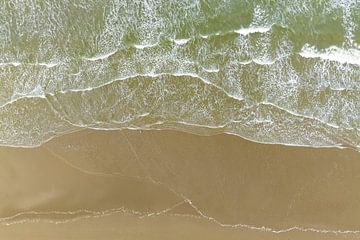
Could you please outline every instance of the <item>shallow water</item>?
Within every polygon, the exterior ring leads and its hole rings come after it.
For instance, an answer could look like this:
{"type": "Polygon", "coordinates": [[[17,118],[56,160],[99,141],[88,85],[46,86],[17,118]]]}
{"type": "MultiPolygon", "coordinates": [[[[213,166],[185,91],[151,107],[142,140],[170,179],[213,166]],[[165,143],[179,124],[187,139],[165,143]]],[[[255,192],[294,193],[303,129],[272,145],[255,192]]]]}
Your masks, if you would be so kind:
{"type": "Polygon", "coordinates": [[[272,2],[257,1],[60,1],[56,3],[41,0],[29,1],[2,2],[0,25],[1,52],[0,59],[0,120],[1,144],[7,146],[36,146],[59,134],[81,128],[122,129],[126,128],[149,129],[182,129],[184,125],[208,127],[243,137],[258,142],[310,146],[343,146],[358,148],[360,140],[359,130],[360,22],[360,4],[356,1],[313,1],[306,3],[283,1],[272,2]]]}

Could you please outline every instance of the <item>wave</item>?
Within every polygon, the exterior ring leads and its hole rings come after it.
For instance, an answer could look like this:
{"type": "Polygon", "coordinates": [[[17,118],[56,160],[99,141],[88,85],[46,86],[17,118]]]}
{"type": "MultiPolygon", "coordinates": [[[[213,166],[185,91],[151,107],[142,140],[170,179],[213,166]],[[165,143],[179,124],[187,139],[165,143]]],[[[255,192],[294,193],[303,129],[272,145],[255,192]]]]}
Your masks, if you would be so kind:
{"type": "Polygon", "coordinates": [[[359,4],[355,0],[348,4],[333,1],[313,2],[299,6],[296,2],[280,1],[269,3],[253,1],[148,1],[144,4],[136,1],[114,1],[105,4],[95,1],[86,1],[79,5],[59,3],[55,9],[49,5],[40,16],[35,4],[19,3],[7,6],[9,11],[1,10],[0,29],[1,54],[0,63],[0,145],[35,146],[55,135],[75,129],[88,127],[108,129],[135,128],[150,128],[158,123],[181,123],[219,129],[224,132],[238,135],[258,142],[289,144],[309,146],[359,146],[360,110],[360,71],[357,26],[359,4]],[[6,25],[12,19],[18,19],[14,26],[6,25]],[[74,13],[71,21],[64,21],[70,13],[74,13]]]}
{"type": "MultiPolygon", "coordinates": [[[[269,64],[258,63],[257,60],[250,62],[231,62],[231,68],[238,67],[238,71],[234,72],[227,72],[228,65],[211,69],[200,66],[200,71],[194,72],[186,72],[186,68],[181,72],[168,71],[170,72],[138,73],[134,72],[134,74],[116,77],[117,71],[112,73],[108,81],[105,77],[110,73],[105,71],[107,68],[107,64],[102,64],[98,66],[104,66],[104,76],[99,75],[99,72],[94,72],[93,78],[96,78],[96,82],[86,81],[89,76],[89,71],[85,71],[86,76],[80,73],[74,79],[74,85],[65,88],[62,84],[55,88],[47,84],[50,81],[55,82],[50,78],[57,77],[57,72],[54,73],[42,81],[43,83],[34,82],[32,87],[27,87],[26,91],[21,89],[9,93],[7,101],[4,101],[3,105],[19,97],[26,96],[33,96],[36,89],[41,89],[42,91],[50,94],[57,91],[76,90],[81,91],[101,86],[110,82],[115,81],[111,77],[115,79],[126,79],[136,75],[150,76],[154,76],[166,74],[175,75],[190,75],[199,78],[206,83],[215,85],[234,97],[251,99],[251,95],[247,97],[241,90],[253,81],[260,81],[263,86],[261,90],[267,101],[293,111],[299,111],[297,106],[290,106],[295,102],[278,103],[279,97],[284,98],[289,91],[299,92],[299,83],[303,82],[305,83],[310,79],[316,78],[319,82],[314,82],[307,85],[307,93],[314,97],[321,99],[323,94],[330,104],[334,100],[341,100],[350,103],[356,101],[356,94],[359,87],[357,81],[349,81],[359,73],[359,68],[348,67],[346,68],[336,65],[332,65],[327,62],[309,60],[293,57],[289,58],[279,59],[277,63],[269,64]],[[287,87],[273,95],[274,90],[280,90],[283,84],[279,79],[283,79],[290,82],[287,87]],[[301,60],[302,66],[301,72],[292,69],[301,60]],[[231,86],[238,81],[240,88],[235,91],[231,86]],[[339,94],[335,91],[341,91],[343,96],[339,99],[339,94]],[[328,73],[324,72],[324,68],[328,69],[328,73]]],[[[61,83],[68,84],[68,77],[61,80],[56,79],[57,84],[61,83]]],[[[319,106],[323,111],[331,112],[330,105],[327,110],[325,106],[319,106]]],[[[15,88],[23,88],[19,83],[15,88]]],[[[318,101],[312,101],[311,104],[318,104],[318,101]]],[[[301,114],[307,115],[311,114],[311,110],[308,114],[305,112],[301,114]]],[[[198,63],[191,63],[196,66],[198,63]]]]}
{"type": "Polygon", "coordinates": [[[233,31],[237,33],[238,33],[242,35],[248,35],[252,33],[265,33],[269,31],[270,31],[272,26],[270,27],[257,27],[241,28],[233,31]]]}
{"type": "Polygon", "coordinates": [[[105,54],[92,57],[84,57],[82,58],[88,61],[94,61],[103,60],[113,55],[117,52],[117,50],[113,50],[115,51],[112,51],[108,53],[105,54]]]}
{"type": "Polygon", "coordinates": [[[309,45],[305,45],[302,50],[299,54],[304,57],[307,58],[319,58],[324,60],[335,61],[343,64],[345,63],[357,65],[360,65],[360,50],[354,49],[349,49],[347,50],[333,46],[324,50],[320,51],[315,49],[315,47],[309,45]]]}
{"type": "Polygon", "coordinates": [[[218,129],[222,132],[232,134],[258,142],[305,146],[328,146],[341,147],[346,146],[354,148],[358,147],[360,140],[359,132],[355,129],[349,129],[329,125],[316,119],[294,114],[278,107],[264,103],[253,105],[247,104],[245,100],[232,98],[219,88],[207,84],[194,76],[185,76],[162,75],[158,76],[135,76],[126,80],[118,80],[98,88],[81,91],[69,91],[46,95],[46,99],[40,98],[34,98],[22,99],[1,109],[0,118],[1,145],[16,146],[37,146],[56,135],[82,128],[90,128],[108,130],[129,128],[134,129],[156,129],[163,125],[175,129],[181,130],[178,124],[183,125],[200,126],[207,129],[218,129]]]}

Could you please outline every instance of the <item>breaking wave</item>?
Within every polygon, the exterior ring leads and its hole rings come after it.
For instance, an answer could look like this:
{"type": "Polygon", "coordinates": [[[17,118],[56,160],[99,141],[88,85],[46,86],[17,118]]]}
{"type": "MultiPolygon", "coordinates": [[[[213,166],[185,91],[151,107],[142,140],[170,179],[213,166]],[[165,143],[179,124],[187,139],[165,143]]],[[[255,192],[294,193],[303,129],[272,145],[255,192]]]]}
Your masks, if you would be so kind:
{"type": "Polygon", "coordinates": [[[80,0],[75,3],[56,3],[42,4],[38,1],[28,2],[5,3],[0,12],[0,145],[30,147],[37,146],[57,135],[84,128],[109,129],[173,129],[200,134],[216,134],[222,132],[237,135],[256,142],[317,147],[348,147],[359,149],[360,145],[360,21],[360,5],[358,1],[326,1],[306,3],[279,1],[275,3],[265,3],[261,1],[203,1],[199,0],[177,1],[122,1],[114,0],[106,2],[80,0]]]}

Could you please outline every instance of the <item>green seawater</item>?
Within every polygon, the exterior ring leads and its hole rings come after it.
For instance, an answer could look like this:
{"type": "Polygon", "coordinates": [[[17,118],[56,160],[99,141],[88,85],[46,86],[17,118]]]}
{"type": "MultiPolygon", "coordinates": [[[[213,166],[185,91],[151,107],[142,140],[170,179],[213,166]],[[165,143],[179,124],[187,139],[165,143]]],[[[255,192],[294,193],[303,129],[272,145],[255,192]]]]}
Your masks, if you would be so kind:
{"type": "Polygon", "coordinates": [[[333,146],[360,149],[360,0],[310,0],[306,1],[236,0],[71,0],[0,0],[0,145],[30,147],[39,145],[57,135],[84,128],[107,129],[175,129],[204,135],[225,132],[258,142],[308,146],[333,146]]]}

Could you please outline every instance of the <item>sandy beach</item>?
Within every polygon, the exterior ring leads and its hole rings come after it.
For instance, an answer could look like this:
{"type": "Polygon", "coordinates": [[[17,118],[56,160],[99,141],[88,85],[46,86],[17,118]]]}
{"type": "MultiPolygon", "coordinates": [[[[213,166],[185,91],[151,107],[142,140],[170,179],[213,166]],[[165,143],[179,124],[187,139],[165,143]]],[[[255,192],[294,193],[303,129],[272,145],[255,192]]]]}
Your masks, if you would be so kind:
{"type": "Polygon", "coordinates": [[[62,239],[58,236],[78,236],[73,239],[98,239],[98,235],[110,239],[198,239],[202,237],[209,239],[237,239],[241,238],[264,239],[355,239],[359,237],[360,207],[358,187],[360,183],[360,153],[350,149],[293,147],[253,143],[235,136],[223,134],[211,136],[201,136],[175,131],[138,131],[134,130],[108,131],[84,130],[58,137],[37,148],[0,148],[1,203],[0,210],[0,235],[13,239],[21,239],[25,236],[32,236],[36,239],[62,239]]]}

